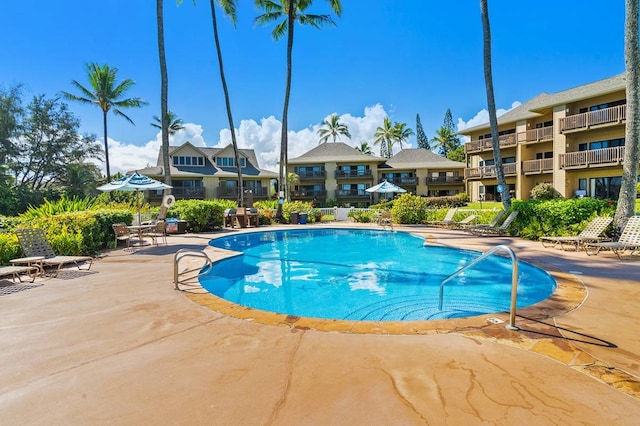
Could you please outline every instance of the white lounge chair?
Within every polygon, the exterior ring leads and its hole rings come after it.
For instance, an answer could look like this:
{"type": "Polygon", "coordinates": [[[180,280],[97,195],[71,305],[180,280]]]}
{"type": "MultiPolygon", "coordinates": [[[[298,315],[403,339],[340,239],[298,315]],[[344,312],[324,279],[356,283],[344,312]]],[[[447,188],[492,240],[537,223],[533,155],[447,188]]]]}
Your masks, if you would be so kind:
{"type": "Polygon", "coordinates": [[[613,217],[595,217],[577,236],[544,236],[540,238],[541,242],[544,247],[554,247],[558,245],[564,250],[566,245],[573,247],[577,251],[586,243],[603,241],[605,237],[601,235],[606,229],[612,221],[613,217]]]}
{"type": "Polygon", "coordinates": [[[620,254],[628,250],[630,251],[630,255],[633,255],[636,251],[640,251],[640,216],[632,216],[627,222],[623,229],[618,241],[612,242],[585,243],[585,250],[588,255],[596,255],[603,249],[610,249],[620,260],[621,258],[620,254]]]}

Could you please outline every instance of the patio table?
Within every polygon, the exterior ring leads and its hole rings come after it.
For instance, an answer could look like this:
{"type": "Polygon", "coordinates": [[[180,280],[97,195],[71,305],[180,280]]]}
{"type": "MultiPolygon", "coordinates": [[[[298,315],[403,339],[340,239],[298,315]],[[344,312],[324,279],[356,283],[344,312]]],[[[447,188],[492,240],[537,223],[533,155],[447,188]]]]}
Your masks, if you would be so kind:
{"type": "Polygon", "coordinates": [[[140,225],[128,225],[127,228],[132,231],[132,232],[137,234],[138,238],[138,243],[140,246],[144,245],[144,233],[147,231],[153,230],[156,226],[153,224],[142,224],[140,225]]]}

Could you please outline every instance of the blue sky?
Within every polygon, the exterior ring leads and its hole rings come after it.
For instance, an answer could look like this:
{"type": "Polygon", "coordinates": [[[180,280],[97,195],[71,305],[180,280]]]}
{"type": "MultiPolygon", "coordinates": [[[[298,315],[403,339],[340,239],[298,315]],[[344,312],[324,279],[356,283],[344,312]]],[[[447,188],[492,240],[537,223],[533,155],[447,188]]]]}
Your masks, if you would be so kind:
{"type": "MultiPolygon", "coordinates": [[[[423,0],[343,0],[343,13],[335,28],[296,27],[293,57],[293,76],[289,118],[290,159],[318,145],[317,128],[328,115],[336,112],[349,127],[354,139],[344,141],[357,146],[361,140],[373,141],[373,134],[385,116],[414,128],[417,112],[429,139],[442,124],[447,108],[451,109],[455,122],[462,126],[487,122],[482,55],[482,32],[478,0],[441,1],[423,0]]],[[[120,77],[137,81],[129,96],[143,97],[150,105],[126,111],[136,125],[111,114],[108,119],[112,173],[155,165],[159,144],[159,132],[148,124],[161,112],[155,0],[60,0],[56,2],[23,0],[3,4],[1,87],[22,83],[26,97],[42,94],[52,97],[63,91],[75,91],[70,82],[74,79],[87,86],[85,62],[105,63],[118,68],[120,77]]],[[[553,93],[624,72],[624,1],[488,0],[492,31],[494,85],[497,108],[506,110],[543,92],[553,93]]],[[[252,22],[259,13],[252,1],[240,0],[237,28],[218,13],[226,74],[240,147],[256,149],[262,167],[276,170],[286,68],[286,40],[272,41],[269,27],[259,27],[252,22]]],[[[209,2],[185,0],[179,7],[174,0],[165,0],[165,36],[169,78],[169,108],[189,125],[171,141],[177,145],[188,139],[197,145],[220,146],[230,141],[212,34],[209,2]]],[[[99,108],[70,103],[71,110],[82,120],[81,132],[95,133],[102,143],[102,120],[99,108]]],[[[316,0],[310,12],[329,13],[328,1],[316,0]]],[[[415,136],[408,141],[415,147],[415,136]]]]}

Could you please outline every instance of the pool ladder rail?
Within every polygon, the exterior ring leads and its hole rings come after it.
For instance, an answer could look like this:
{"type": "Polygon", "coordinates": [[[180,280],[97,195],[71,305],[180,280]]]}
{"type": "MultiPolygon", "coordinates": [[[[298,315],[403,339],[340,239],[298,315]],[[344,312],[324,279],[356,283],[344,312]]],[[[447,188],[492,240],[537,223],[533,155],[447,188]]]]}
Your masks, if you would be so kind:
{"type": "Polygon", "coordinates": [[[463,272],[490,256],[499,251],[504,251],[510,256],[512,264],[512,286],[511,293],[510,316],[509,322],[505,327],[510,330],[516,330],[520,329],[515,324],[517,295],[518,273],[518,264],[515,252],[510,248],[504,245],[498,245],[466,265],[457,270],[443,280],[440,285],[439,294],[439,310],[442,310],[444,291],[444,285],[463,272]]]}
{"type": "Polygon", "coordinates": [[[202,251],[197,251],[186,249],[179,249],[174,256],[174,285],[176,290],[182,290],[179,285],[186,283],[180,279],[189,273],[189,279],[197,278],[209,272],[209,271],[212,266],[212,261],[206,253],[202,251]],[[198,267],[192,268],[187,268],[181,271],[180,268],[180,264],[181,260],[190,258],[199,258],[204,260],[204,263],[198,267]],[[191,273],[195,271],[200,271],[196,276],[191,273]]]}

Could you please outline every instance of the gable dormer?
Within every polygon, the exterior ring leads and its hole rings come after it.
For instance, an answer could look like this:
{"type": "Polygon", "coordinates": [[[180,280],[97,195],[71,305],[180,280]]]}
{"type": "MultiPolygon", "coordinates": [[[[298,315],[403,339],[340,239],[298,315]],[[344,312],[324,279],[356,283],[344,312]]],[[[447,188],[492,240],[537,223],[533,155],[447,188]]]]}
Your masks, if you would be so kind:
{"type": "MultiPolygon", "coordinates": [[[[236,167],[234,151],[231,145],[228,146],[220,150],[214,154],[212,161],[215,166],[221,168],[232,167],[236,167]]],[[[242,151],[238,151],[238,155],[241,168],[247,168],[247,157],[242,151]]]]}
{"type": "Polygon", "coordinates": [[[170,153],[170,158],[171,164],[175,167],[187,166],[192,167],[205,167],[206,163],[206,155],[198,148],[189,142],[188,141],[170,153]]]}

